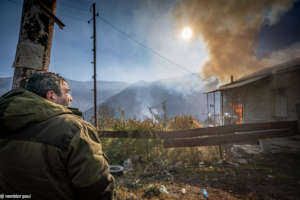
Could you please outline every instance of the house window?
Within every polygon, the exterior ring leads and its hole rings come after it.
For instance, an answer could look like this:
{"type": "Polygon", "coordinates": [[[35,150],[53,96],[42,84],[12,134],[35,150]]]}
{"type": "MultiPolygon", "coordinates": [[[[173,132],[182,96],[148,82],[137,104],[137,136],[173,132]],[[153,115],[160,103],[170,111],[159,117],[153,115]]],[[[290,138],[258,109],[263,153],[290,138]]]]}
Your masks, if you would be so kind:
{"type": "Polygon", "coordinates": [[[286,117],[288,116],[287,107],[287,97],[282,95],[276,95],[275,104],[275,117],[286,117]]]}

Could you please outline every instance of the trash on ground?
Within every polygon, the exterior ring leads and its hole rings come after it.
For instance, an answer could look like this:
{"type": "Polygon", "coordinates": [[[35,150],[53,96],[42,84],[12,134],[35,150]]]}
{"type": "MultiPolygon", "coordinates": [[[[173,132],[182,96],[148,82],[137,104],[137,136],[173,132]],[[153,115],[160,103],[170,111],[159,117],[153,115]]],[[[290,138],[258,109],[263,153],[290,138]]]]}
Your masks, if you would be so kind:
{"type": "Polygon", "coordinates": [[[122,175],[124,170],[124,167],[120,165],[110,165],[110,173],[114,175],[122,175]]]}
{"type": "Polygon", "coordinates": [[[163,185],[160,186],[160,191],[163,193],[168,194],[170,192],[168,192],[166,187],[163,185]]]}
{"type": "Polygon", "coordinates": [[[208,194],[205,188],[204,190],[203,188],[202,193],[203,191],[203,196],[206,198],[208,198],[208,194]]]}
{"type": "Polygon", "coordinates": [[[129,171],[131,171],[133,169],[132,164],[132,162],[130,158],[129,158],[125,160],[124,160],[123,164],[124,170],[129,171]]]}
{"type": "Polygon", "coordinates": [[[181,191],[182,194],[185,194],[186,193],[186,189],[184,188],[182,188],[181,191]]]}

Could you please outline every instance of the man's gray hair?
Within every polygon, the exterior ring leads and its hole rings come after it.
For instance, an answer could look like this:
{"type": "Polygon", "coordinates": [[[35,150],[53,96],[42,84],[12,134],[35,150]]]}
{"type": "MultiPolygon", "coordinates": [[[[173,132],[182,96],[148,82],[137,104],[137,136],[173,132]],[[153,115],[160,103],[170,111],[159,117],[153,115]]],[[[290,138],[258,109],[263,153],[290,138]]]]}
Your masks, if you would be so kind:
{"type": "Polygon", "coordinates": [[[61,96],[61,86],[60,86],[63,81],[67,81],[65,79],[57,74],[50,72],[48,72],[44,73],[36,73],[31,76],[28,80],[24,88],[40,96],[45,98],[48,91],[52,90],[59,96],[61,96]]]}

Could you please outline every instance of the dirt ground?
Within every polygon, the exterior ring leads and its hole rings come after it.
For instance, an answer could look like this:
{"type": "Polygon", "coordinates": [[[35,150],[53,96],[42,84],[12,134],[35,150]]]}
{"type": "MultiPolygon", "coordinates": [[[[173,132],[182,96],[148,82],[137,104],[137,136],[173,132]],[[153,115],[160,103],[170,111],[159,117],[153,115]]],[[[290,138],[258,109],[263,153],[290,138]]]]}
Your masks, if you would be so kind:
{"type": "Polygon", "coordinates": [[[135,165],[133,170],[116,177],[117,183],[117,191],[118,199],[123,200],[128,200],[147,199],[156,200],[160,199],[165,200],[199,200],[203,199],[216,200],[221,199],[234,200],[238,199],[255,200],[261,199],[266,200],[293,200],[300,199],[300,153],[283,152],[279,153],[267,154],[248,155],[246,159],[247,163],[241,164],[230,162],[200,163],[198,167],[192,166],[175,167],[171,169],[164,169],[149,163],[135,165]],[[204,197],[203,193],[203,189],[207,190],[208,198],[204,197]],[[167,194],[161,187],[165,186],[167,194]]]}

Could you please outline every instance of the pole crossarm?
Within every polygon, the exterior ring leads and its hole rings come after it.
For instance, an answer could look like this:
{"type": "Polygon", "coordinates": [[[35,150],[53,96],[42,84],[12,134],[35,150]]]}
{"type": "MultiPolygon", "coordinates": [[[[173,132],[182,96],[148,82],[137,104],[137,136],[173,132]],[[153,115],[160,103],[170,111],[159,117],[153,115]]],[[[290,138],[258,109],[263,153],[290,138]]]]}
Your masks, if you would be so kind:
{"type": "Polygon", "coordinates": [[[65,24],[55,16],[47,6],[40,1],[38,1],[40,6],[41,6],[42,10],[47,13],[49,17],[53,19],[55,23],[59,26],[60,29],[63,29],[65,26],[65,24]]]}

